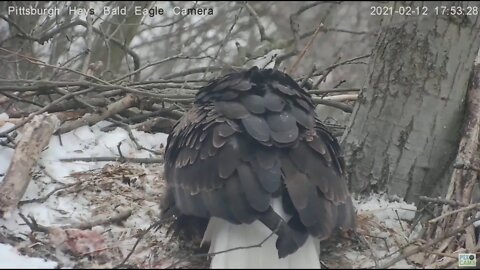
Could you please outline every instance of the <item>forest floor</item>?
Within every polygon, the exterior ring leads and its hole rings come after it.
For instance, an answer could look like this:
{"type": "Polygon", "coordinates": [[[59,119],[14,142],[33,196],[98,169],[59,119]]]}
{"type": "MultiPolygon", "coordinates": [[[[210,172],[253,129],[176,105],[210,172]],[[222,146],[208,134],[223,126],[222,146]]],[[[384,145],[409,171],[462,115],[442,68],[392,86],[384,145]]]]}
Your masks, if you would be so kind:
{"type": "MultiPolygon", "coordinates": [[[[119,128],[109,131],[101,131],[110,123],[101,122],[92,127],[84,126],[62,135],[52,137],[47,148],[42,154],[26,192],[18,208],[5,219],[0,219],[0,267],[43,268],[208,268],[208,258],[204,256],[192,256],[199,249],[191,243],[172,241],[166,234],[165,229],[147,230],[160,216],[159,202],[164,188],[162,163],[151,163],[71,161],[61,161],[66,158],[119,157],[119,150],[124,157],[141,158],[159,158],[160,156],[138,149],[125,129],[119,128]]],[[[324,268],[376,268],[400,255],[399,249],[414,239],[420,228],[412,228],[416,207],[401,200],[388,200],[385,196],[373,195],[367,198],[355,200],[358,224],[357,234],[352,238],[333,239],[323,243],[321,260],[324,268]]],[[[132,134],[144,148],[162,153],[168,136],[162,133],[152,134],[132,130],[132,134]]],[[[0,180],[1,182],[13,155],[13,149],[0,145],[0,180]]],[[[413,255],[409,261],[401,260],[391,268],[415,268],[413,255]]],[[[0,114],[0,132],[12,126],[5,114],[0,114]]]]}

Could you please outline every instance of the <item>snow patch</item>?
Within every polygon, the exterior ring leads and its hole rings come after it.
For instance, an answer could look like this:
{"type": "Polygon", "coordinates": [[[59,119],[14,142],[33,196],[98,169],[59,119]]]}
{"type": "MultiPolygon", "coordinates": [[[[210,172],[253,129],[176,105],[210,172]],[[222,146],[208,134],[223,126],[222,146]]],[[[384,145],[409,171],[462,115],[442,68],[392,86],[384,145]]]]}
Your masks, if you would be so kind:
{"type": "MultiPolygon", "coordinates": [[[[138,236],[139,231],[148,228],[159,216],[159,205],[163,184],[161,180],[163,169],[162,164],[141,164],[110,162],[62,162],[61,158],[88,157],[119,157],[118,148],[119,142],[122,154],[127,157],[141,158],[158,157],[148,151],[139,150],[126,131],[120,127],[107,132],[101,130],[110,123],[102,122],[92,126],[84,126],[62,135],[52,137],[46,150],[42,152],[39,162],[32,175],[32,179],[22,200],[43,198],[55,189],[64,188],[41,202],[24,203],[6,220],[0,220],[0,230],[8,235],[17,237],[20,246],[26,247],[32,245],[32,240],[27,236],[32,232],[19,215],[32,216],[40,224],[61,232],[60,227],[73,228],[75,224],[83,224],[98,218],[116,216],[120,211],[131,210],[132,214],[120,224],[110,224],[93,227],[103,238],[100,246],[88,231],[78,231],[76,239],[71,235],[67,237],[71,242],[67,249],[93,251],[97,247],[105,247],[105,251],[97,252],[106,256],[105,262],[92,263],[87,257],[76,258],[63,253],[62,249],[53,245],[56,249],[54,254],[58,262],[47,261],[18,255],[15,249],[9,246],[0,246],[0,258],[16,258],[0,260],[0,267],[37,268],[53,268],[58,263],[61,268],[83,267],[96,268],[110,268],[121,262],[130,251],[138,236]],[[12,263],[7,266],[1,263],[12,263]]],[[[322,260],[328,260],[328,256],[341,256],[348,263],[342,266],[349,268],[368,268],[389,260],[388,254],[394,252],[402,243],[406,243],[412,236],[410,225],[417,207],[400,200],[389,201],[385,196],[374,195],[354,201],[358,216],[358,231],[369,241],[370,249],[349,247],[340,252],[336,246],[331,253],[323,253],[322,260]]],[[[161,265],[167,267],[175,261],[175,250],[181,248],[178,244],[166,241],[164,232],[150,232],[145,236],[130,259],[129,263],[149,268],[161,265]]],[[[132,134],[143,147],[159,152],[163,151],[169,135],[160,133],[152,134],[132,129],[132,134]]],[[[12,149],[0,145],[0,182],[14,153],[12,149]]],[[[48,244],[56,242],[48,234],[38,233],[34,236],[48,244]]],[[[392,267],[413,268],[405,260],[392,267]]],[[[5,122],[0,128],[0,132],[14,126],[5,122]]],[[[9,119],[5,114],[0,114],[0,121],[9,119]]],[[[330,262],[335,262],[335,258],[330,257],[330,262]]]]}
{"type": "Polygon", "coordinates": [[[20,255],[17,250],[13,247],[5,244],[0,244],[0,268],[4,269],[8,268],[13,269],[26,269],[24,268],[33,269],[51,269],[56,267],[58,263],[51,261],[46,260],[39,258],[34,258],[20,255]]]}
{"type": "MultiPolygon", "coordinates": [[[[110,224],[95,227],[105,234],[106,253],[108,254],[110,263],[119,263],[129,252],[135,242],[139,230],[148,228],[159,216],[159,197],[163,183],[160,179],[163,169],[160,164],[142,164],[110,162],[62,162],[61,158],[90,157],[119,157],[117,146],[121,142],[121,152],[126,157],[141,158],[158,157],[148,151],[138,149],[126,130],[118,128],[105,132],[101,129],[111,123],[101,122],[93,126],[84,126],[62,135],[52,137],[47,148],[42,152],[38,164],[33,171],[31,180],[22,200],[45,198],[43,202],[30,202],[22,204],[11,215],[8,219],[0,219],[0,230],[7,235],[24,240],[18,245],[26,247],[33,244],[28,236],[32,232],[19,215],[32,216],[40,224],[51,228],[72,227],[78,224],[84,224],[96,219],[106,218],[117,215],[125,209],[131,210],[132,215],[121,224],[110,224]],[[46,198],[47,194],[58,188],[64,188],[46,198]]],[[[153,134],[132,130],[133,136],[143,147],[159,152],[164,150],[168,135],[160,133],[153,134]]],[[[14,260],[8,259],[0,261],[0,268],[9,267],[32,268],[51,268],[56,266],[57,262],[51,262],[40,265],[41,258],[35,260],[20,256],[14,260]]],[[[13,155],[13,150],[0,145],[0,182],[3,178],[13,155]]],[[[57,249],[55,254],[61,267],[79,267],[78,262],[59,250],[56,246],[52,244],[57,249]]],[[[3,247],[0,251],[0,258],[11,258],[12,251],[3,247]]],[[[143,252],[132,256],[131,261],[142,260],[151,254],[143,252]]],[[[47,243],[53,243],[47,234],[35,233],[36,237],[47,243]]],[[[13,123],[0,123],[0,132],[13,126],[13,123]]],[[[154,237],[158,242],[163,240],[159,231],[154,237]]],[[[0,113],[0,120],[8,120],[8,116],[0,113]]],[[[87,257],[83,256],[85,264],[92,267],[87,257]]],[[[103,262],[98,267],[114,267],[103,262]]],[[[84,241],[82,237],[70,241],[84,241]]],[[[80,235],[88,235],[88,230],[80,235]]],[[[139,250],[146,250],[139,245],[139,250]]]]}

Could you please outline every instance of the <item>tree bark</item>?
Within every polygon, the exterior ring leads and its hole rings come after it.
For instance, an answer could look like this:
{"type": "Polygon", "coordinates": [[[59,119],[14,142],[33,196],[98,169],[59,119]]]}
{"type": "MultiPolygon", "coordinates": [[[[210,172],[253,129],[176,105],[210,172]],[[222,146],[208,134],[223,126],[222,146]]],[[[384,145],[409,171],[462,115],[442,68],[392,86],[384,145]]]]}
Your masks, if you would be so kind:
{"type": "MultiPolygon", "coordinates": [[[[360,192],[374,191],[379,192],[385,191],[390,195],[397,195],[411,202],[417,202],[419,195],[431,196],[444,193],[447,186],[452,163],[455,158],[464,114],[464,103],[468,82],[480,44],[480,19],[476,16],[433,15],[435,6],[476,6],[472,3],[443,3],[424,2],[411,5],[428,7],[429,15],[421,16],[385,16],[370,62],[366,89],[362,91],[356,104],[349,125],[344,134],[342,140],[350,186],[353,191],[360,192]]],[[[387,3],[395,10],[409,5],[404,2],[387,3]]]]}

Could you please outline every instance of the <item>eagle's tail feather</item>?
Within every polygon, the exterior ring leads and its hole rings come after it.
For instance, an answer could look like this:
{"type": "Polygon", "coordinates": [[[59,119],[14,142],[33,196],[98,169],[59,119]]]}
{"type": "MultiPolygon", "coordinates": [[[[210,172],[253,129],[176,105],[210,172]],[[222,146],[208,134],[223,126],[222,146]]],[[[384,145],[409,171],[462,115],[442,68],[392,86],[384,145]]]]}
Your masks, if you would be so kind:
{"type": "MultiPolygon", "coordinates": [[[[210,219],[207,228],[205,232],[203,241],[211,243],[209,253],[217,254],[212,257],[211,268],[215,269],[222,268],[267,268],[274,269],[297,268],[320,268],[320,241],[310,236],[302,246],[295,252],[280,260],[276,246],[277,235],[273,235],[270,229],[258,220],[250,224],[244,224],[236,225],[215,217],[210,219]],[[259,247],[252,247],[257,245],[267,238],[269,238],[259,247]]],[[[276,212],[285,218],[285,215],[279,206],[280,200],[274,200],[272,207],[275,208],[276,212]]]]}
{"type": "Polygon", "coordinates": [[[271,234],[270,230],[266,226],[257,220],[251,224],[246,224],[236,225],[217,218],[212,218],[208,225],[204,240],[210,242],[210,248],[209,253],[214,253],[223,252],[212,257],[211,266],[212,269],[226,268],[266,268],[274,269],[297,268],[320,268],[319,249],[319,241],[310,236],[302,247],[301,247],[294,253],[284,258],[279,259],[275,244],[277,236],[273,235],[260,247],[251,247],[259,244],[271,234]],[[240,247],[249,247],[226,252],[224,251],[240,247]]]}

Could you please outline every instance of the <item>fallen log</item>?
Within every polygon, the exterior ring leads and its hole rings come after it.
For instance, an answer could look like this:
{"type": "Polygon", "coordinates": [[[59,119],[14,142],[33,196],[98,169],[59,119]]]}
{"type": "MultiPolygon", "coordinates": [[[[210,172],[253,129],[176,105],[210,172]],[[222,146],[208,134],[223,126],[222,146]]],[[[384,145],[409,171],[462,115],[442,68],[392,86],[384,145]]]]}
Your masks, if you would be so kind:
{"type": "Polygon", "coordinates": [[[11,162],[3,180],[0,184],[0,218],[7,218],[13,208],[15,208],[23,196],[27,188],[31,178],[31,172],[45,146],[49,143],[51,136],[60,124],[60,120],[54,115],[48,113],[35,116],[31,121],[26,124],[22,132],[22,136],[15,149],[11,162]]]}

